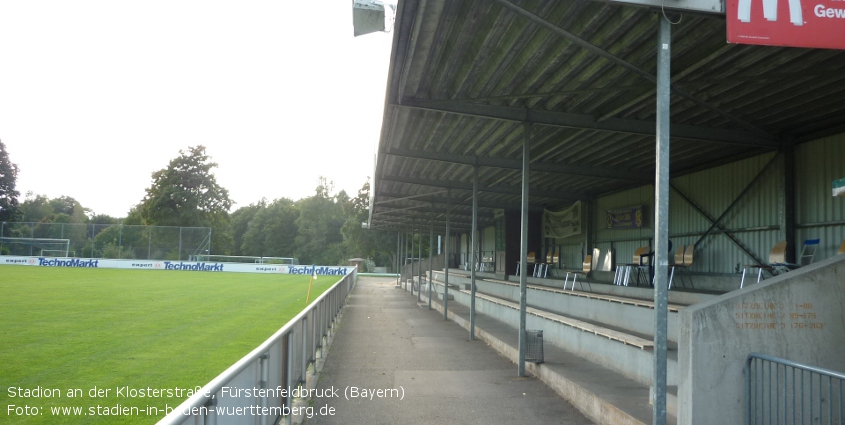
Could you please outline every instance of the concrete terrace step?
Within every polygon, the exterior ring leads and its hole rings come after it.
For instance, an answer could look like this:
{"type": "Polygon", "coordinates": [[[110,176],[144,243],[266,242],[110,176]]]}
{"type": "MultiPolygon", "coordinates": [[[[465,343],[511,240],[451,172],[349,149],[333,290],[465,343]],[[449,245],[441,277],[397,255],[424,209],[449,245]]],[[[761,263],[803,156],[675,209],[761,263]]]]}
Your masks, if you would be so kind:
{"type": "MultiPolygon", "coordinates": [[[[597,325],[531,307],[526,307],[526,313],[534,315],[581,330],[629,345],[637,347],[641,349],[649,350],[653,349],[653,341],[642,338],[622,332],[597,325]]],[[[519,305],[505,300],[476,292],[476,297],[504,306],[519,310],[519,305]]],[[[469,294],[469,291],[462,290],[463,293],[469,294]]]]}
{"type": "MultiPolygon", "coordinates": [[[[650,390],[649,386],[631,379],[620,373],[594,363],[571,352],[551,344],[544,344],[544,364],[526,363],[526,370],[537,377],[597,424],[604,425],[647,425],[652,423],[652,408],[650,404],[650,390]]],[[[495,317],[482,313],[476,313],[476,335],[506,357],[516,362],[518,357],[517,342],[517,329],[495,317]]],[[[469,329],[469,312],[466,306],[449,303],[448,318],[464,328],[469,329]]],[[[667,425],[674,425],[678,422],[670,405],[670,413],[667,417],[667,425]]],[[[443,307],[441,301],[433,300],[432,307],[442,315],[443,307]]]]}
{"type": "MultiPolygon", "coordinates": [[[[530,306],[526,324],[528,329],[544,329],[544,342],[573,352],[577,355],[622,374],[643,384],[650,384],[653,377],[652,370],[654,366],[652,343],[649,333],[633,332],[628,329],[599,321],[565,316],[557,311],[550,311],[544,307],[530,306]]],[[[512,326],[519,324],[519,303],[476,291],[476,313],[487,314],[512,326]]],[[[673,343],[669,353],[668,384],[675,385],[678,379],[677,346],[673,343]]],[[[470,306],[470,292],[465,290],[449,292],[454,296],[455,304],[450,301],[450,306],[459,304],[465,307],[470,306]]],[[[650,310],[628,306],[624,308],[639,310],[645,313],[650,310]]],[[[605,303],[607,301],[590,301],[605,303]]],[[[435,286],[443,286],[435,282],[435,286]]],[[[555,300],[549,300],[553,305],[555,300]]]]}
{"type": "MultiPolygon", "coordinates": [[[[647,301],[653,301],[654,289],[649,287],[625,286],[614,285],[607,281],[599,279],[587,279],[591,286],[588,292],[599,295],[600,294],[647,301]]],[[[681,306],[686,306],[708,301],[713,299],[720,294],[701,291],[692,291],[676,287],[669,291],[669,303],[681,306]]],[[[528,284],[551,289],[563,289],[565,279],[556,277],[542,278],[528,277],[528,284]]],[[[486,279],[507,282],[518,285],[518,276],[507,277],[490,273],[476,273],[477,281],[486,279]]],[[[450,268],[450,284],[456,282],[469,283],[469,276],[462,273],[455,273],[450,268]]],[[[442,281],[444,270],[434,270],[434,276],[442,281]]],[[[596,273],[607,273],[612,277],[613,272],[592,272],[596,273]]]]}
{"type": "MultiPolygon", "coordinates": [[[[601,294],[579,291],[565,291],[561,289],[532,284],[527,287],[528,302],[531,307],[631,334],[650,339],[653,334],[655,316],[652,302],[616,295],[601,294]]],[[[520,296],[518,284],[495,279],[476,280],[477,290],[482,293],[518,304],[520,296]]],[[[677,342],[679,334],[678,327],[679,320],[677,310],[671,309],[668,319],[668,336],[670,341],[677,342]]],[[[443,286],[437,286],[441,291],[443,286]]],[[[443,275],[436,275],[437,279],[443,275]]]]}
{"type": "MultiPolygon", "coordinates": [[[[555,293],[595,299],[653,309],[654,307],[654,302],[635,298],[631,298],[611,295],[599,294],[591,292],[570,290],[568,291],[551,287],[533,284],[528,284],[527,287],[537,290],[555,293]]],[[[508,281],[493,279],[481,279],[484,281],[514,286],[520,286],[517,283],[508,281]]],[[[669,303],[667,308],[671,312],[677,312],[682,308],[687,307],[684,305],[669,303]]]]}

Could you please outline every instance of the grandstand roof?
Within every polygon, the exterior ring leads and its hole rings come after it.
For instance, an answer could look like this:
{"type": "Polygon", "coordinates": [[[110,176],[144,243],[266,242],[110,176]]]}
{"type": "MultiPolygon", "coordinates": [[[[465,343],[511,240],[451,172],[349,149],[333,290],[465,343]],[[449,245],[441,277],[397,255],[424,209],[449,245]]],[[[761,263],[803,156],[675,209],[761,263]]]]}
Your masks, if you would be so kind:
{"type": "MultiPolygon", "coordinates": [[[[530,206],[535,209],[554,208],[655,181],[655,80],[658,9],[609,2],[568,0],[549,2],[470,0],[409,0],[400,2],[397,13],[382,130],[375,173],[371,228],[406,229],[413,218],[428,222],[433,208],[439,225],[444,223],[447,198],[452,206],[452,228],[468,229],[471,215],[473,168],[478,165],[480,225],[491,222],[496,209],[519,209],[521,192],[521,149],[525,122],[531,123],[530,206]]],[[[845,51],[726,44],[725,16],[718,14],[685,13],[671,17],[680,23],[672,26],[671,174],[677,176],[845,131],[845,51]]]]}

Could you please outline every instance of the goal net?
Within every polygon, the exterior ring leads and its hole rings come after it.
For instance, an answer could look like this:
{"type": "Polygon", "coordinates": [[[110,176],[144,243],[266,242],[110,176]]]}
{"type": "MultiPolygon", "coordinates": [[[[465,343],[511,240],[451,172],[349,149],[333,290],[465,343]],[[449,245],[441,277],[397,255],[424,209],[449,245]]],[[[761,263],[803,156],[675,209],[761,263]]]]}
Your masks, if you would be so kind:
{"type": "Polygon", "coordinates": [[[70,239],[36,238],[0,237],[0,253],[8,255],[33,256],[68,257],[70,246],[70,239]]]}

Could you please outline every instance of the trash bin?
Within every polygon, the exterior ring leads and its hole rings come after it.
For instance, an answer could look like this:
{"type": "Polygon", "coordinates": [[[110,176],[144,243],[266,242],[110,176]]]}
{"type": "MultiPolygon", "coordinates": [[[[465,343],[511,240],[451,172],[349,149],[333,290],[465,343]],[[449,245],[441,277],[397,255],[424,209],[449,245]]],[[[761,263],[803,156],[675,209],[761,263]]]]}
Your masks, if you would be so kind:
{"type": "Polygon", "coordinates": [[[543,330],[526,330],[526,343],[525,362],[544,363],[543,340],[543,330]]]}

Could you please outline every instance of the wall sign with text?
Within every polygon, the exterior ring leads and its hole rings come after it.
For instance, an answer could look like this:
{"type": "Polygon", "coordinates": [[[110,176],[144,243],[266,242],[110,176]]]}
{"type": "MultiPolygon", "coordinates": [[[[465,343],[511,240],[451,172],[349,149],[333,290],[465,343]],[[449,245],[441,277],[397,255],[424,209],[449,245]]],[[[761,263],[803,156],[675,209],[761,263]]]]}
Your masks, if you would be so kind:
{"type": "Polygon", "coordinates": [[[606,211],[606,219],[607,229],[629,229],[642,228],[644,224],[644,215],[643,206],[633,206],[635,207],[630,207],[606,211]]]}
{"type": "Polygon", "coordinates": [[[845,0],[726,0],[727,30],[727,43],[836,49],[845,49],[845,0]]]}

